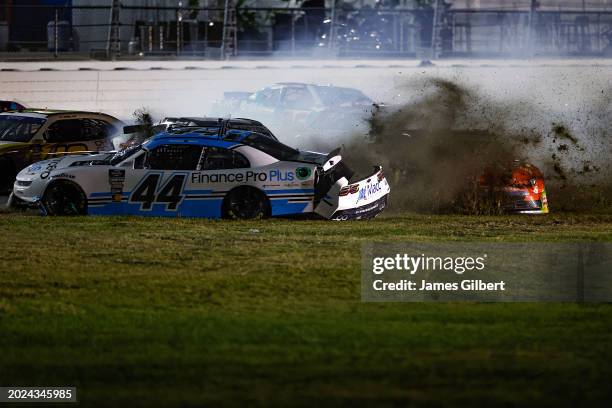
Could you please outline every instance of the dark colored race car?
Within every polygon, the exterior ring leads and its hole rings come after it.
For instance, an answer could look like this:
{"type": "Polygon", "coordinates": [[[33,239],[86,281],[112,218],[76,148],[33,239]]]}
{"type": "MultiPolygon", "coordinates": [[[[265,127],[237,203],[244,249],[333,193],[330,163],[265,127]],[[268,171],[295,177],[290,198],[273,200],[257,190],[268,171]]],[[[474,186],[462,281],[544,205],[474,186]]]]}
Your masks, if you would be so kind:
{"type": "Polygon", "coordinates": [[[113,149],[112,138],[118,133],[122,126],[122,122],[111,116],[100,113],[69,111],[35,110],[20,110],[0,113],[0,193],[9,192],[12,188],[15,177],[20,170],[37,161],[72,152],[95,152],[113,149]]]}
{"type": "Polygon", "coordinates": [[[25,109],[25,107],[19,103],[12,101],[0,100],[0,112],[14,111],[21,110],[25,109]]]}
{"type": "Polygon", "coordinates": [[[276,141],[279,141],[274,134],[264,125],[260,122],[254,120],[242,118],[236,118],[228,119],[205,117],[180,117],[166,117],[154,124],[150,123],[125,126],[123,129],[125,134],[131,136],[120,138],[116,138],[115,141],[122,139],[119,144],[119,149],[123,149],[131,146],[140,144],[154,135],[171,130],[175,128],[188,128],[197,127],[216,128],[224,126],[227,128],[237,129],[259,133],[267,136],[276,141]]]}
{"type": "Polygon", "coordinates": [[[327,85],[319,85],[302,83],[289,82],[274,84],[253,93],[245,92],[225,92],[223,100],[216,102],[211,110],[214,116],[250,117],[267,124],[275,133],[284,134],[324,134],[328,136],[352,134],[357,130],[367,132],[367,122],[375,106],[370,98],[357,89],[327,85]]]}
{"type": "Polygon", "coordinates": [[[479,183],[483,200],[494,205],[502,211],[506,213],[523,214],[547,214],[549,210],[544,181],[544,177],[540,170],[532,164],[516,162],[511,169],[507,169],[500,173],[499,170],[487,169],[481,177],[479,183]]]}

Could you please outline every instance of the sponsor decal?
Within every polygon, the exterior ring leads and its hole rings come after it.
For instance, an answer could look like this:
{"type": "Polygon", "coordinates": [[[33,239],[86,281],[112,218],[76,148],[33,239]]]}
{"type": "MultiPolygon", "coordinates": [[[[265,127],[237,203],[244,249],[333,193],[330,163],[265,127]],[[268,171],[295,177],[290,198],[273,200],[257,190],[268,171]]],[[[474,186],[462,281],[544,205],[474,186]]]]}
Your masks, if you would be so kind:
{"type": "Polygon", "coordinates": [[[312,170],[310,168],[306,167],[298,167],[295,172],[296,175],[299,180],[304,180],[308,179],[311,175],[312,174],[312,170]]]}
{"type": "Polygon", "coordinates": [[[261,182],[291,182],[295,180],[295,176],[293,172],[289,171],[271,170],[267,172],[248,171],[237,173],[219,173],[197,172],[191,173],[191,184],[197,184],[220,183],[238,183],[261,182]]]}
{"type": "Polygon", "coordinates": [[[109,179],[109,183],[111,188],[112,202],[121,202],[123,190],[125,179],[125,169],[109,169],[109,173],[108,175],[109,179]]]}
{"type": "Polygon", "coordinates": [[[54,176],[51,178],[65,178],[74,179],[75,177],[74,175],[65,173],[61,173],[54,176]]]}
{"type": "Polygon", "coordinates": [[[351,194],[357,193],[359,190],[359,184],[354,184],[348,186],[342,187],[339,193],[339,196],[345,196],[351,194]]]}
{"type": "Polygon", "coordinates": [[[45,168],[45,170],[40,174],[41,179],[45,179],[49,177],[51,171],[53,171],[57,166],[62,159],[63,158],[58,158],[50,161],[45,168]]]}
{"type": "Polygon", "coordinates": [[[367,184],[366,186],[362,187],[359,191],[359,195],[357,201],[358,202],[364,200],[366,200],[383,189],[381,188],[380,183],[379,181],[375,183],[367,184]]]}
{"type": "Polygon", "coordinates": [[[278,170],[271,170],[269,173],[269,180],[272,181],[290,182],[294,180],[295,179],[294,174],[293,172],[284,171],[278,170]]]}
{"type": "Polygon", "coordinates": [[[179,173],[172,175],[167,181],[162,182],[160,173],[150,173],[145,176],[137,187],[132,193],[129,199],[130,203],[140,203],[140,211],[148,211],[152,210],[154,204],[162,203],[166,205],[166,210],[171,211],[177,211],[180,204],[186,196],[183,193],[184,186],[187,175],[179,173]]]}
{"type": "Polygon", "coordinates": [[[42,168],[43,167],[39,164],[34,164],[28,167],[28,172],[37,172],[41,170],[42,168]]]}
{"type": "Polygon", "coordinates": [[[213,173],[195,172],[191,174],[191,183],[196,184],[221,183],[234,183],[257,182],[264,182],[268,180],[268,174],[264,172],[247,171],[243,173],[213,173]]]}

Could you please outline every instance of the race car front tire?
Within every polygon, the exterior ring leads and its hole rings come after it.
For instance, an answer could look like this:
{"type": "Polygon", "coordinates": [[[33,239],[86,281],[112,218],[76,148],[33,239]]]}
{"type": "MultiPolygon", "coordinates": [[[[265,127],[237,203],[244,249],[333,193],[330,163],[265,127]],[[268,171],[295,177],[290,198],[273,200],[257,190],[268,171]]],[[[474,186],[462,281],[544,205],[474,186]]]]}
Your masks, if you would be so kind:
{"type": "Polygon", "coordinates": [[[224,199],[222,207],[222,214],[224,218],[233,219],[241,219],[245,220],[252,219],[262,219],[270,216],[270,204],[268,198],[262,191],[252,187],[239,187],[229,192],[224,199]]]}
{"type": "Polygon", "coordinates": [[[41,202],[47,215],[61,216],[87,215],[87,200],[85,194],[79,186],[69,181],[59,180],[51,183],[46,189],[41,202]]]}
{"type": "Polygon", "coordinates": [[[12,191],[17,171],[13,162],[8,158],[0,158],[0,194],[4,193],[8,193],[12,191]]]}

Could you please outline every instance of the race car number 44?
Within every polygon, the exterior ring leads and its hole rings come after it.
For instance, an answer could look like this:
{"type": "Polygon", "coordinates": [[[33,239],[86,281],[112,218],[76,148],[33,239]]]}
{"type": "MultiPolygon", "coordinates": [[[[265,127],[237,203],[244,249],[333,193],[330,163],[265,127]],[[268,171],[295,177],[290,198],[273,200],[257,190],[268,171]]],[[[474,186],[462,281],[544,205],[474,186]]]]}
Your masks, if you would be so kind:
{"type": "Polygon", "coordinates": [[[76,387],[0,387],[0,402],[76,402],[76,387]]]}

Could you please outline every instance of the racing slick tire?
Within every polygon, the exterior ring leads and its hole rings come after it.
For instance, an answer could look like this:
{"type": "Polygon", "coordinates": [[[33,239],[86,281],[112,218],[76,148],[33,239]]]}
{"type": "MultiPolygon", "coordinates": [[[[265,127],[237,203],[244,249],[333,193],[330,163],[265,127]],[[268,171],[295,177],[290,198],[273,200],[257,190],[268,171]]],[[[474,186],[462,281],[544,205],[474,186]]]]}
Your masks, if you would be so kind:
{"type": "Polygon", "coordinates": [[[41,202],[47,215],[61,216],[87,215],[87,197],[79,186],[69,181],[60,180],[52,183],[46,189],[41,202]]]}
{"type": "Polygon", "coordinates": [[[7,158],[0,158],[0,193],[7,193],[12,192],[13,188],[13,184],[15,180],[16,174],[16,170],[15,166],[11,160],[7,158]]]}
{"type": "Polygon", "coordinates": [[[238,187],[228,193],[223,201],[222,210],[222,218],[247,220],[269,218],[271,212],[268,197],[261,191],[252,187],[238,187]]]}

